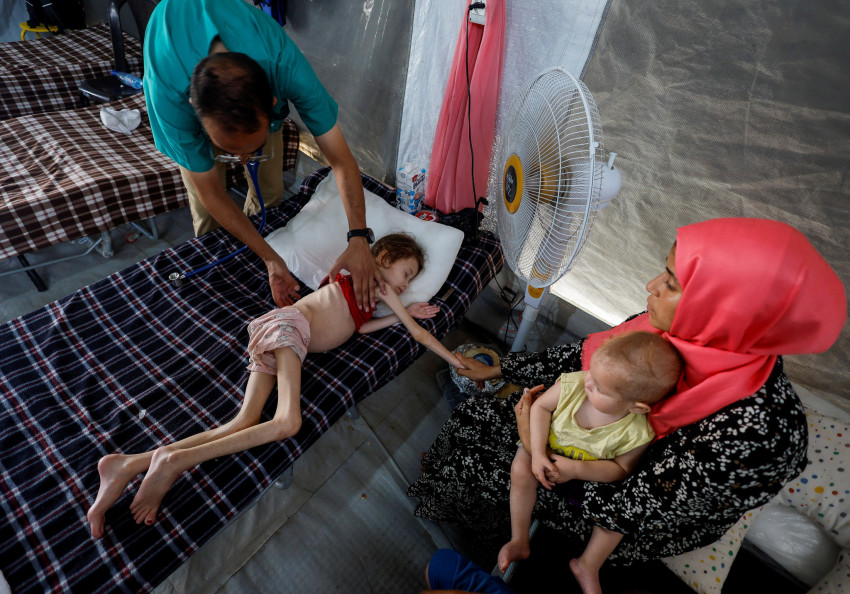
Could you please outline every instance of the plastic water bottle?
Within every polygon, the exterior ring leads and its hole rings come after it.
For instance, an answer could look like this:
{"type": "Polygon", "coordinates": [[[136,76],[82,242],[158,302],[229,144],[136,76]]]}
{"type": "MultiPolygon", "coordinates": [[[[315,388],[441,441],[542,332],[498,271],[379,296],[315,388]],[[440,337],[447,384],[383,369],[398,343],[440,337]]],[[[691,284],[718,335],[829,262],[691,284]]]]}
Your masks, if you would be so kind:
{"type": "Polygon", "coordinates": [[[136,89],[142,89],[142,82],[141,78],[129,73],[118,71],[111,70],[110,74],[114,76],[123,84],[129,87],[136,89]]]}

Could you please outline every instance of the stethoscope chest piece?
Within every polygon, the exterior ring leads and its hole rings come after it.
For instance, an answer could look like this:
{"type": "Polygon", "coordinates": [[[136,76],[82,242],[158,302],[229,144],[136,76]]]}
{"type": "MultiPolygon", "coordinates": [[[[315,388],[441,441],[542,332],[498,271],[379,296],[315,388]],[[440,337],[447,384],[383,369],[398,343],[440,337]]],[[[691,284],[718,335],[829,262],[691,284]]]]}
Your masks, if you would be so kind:
{"type": "Polygon", "coordinates": [[[172,272],[168,277],[169,282],[176,288],[181,286],[185,277],[184,275],[178,272],[172,272]]]}

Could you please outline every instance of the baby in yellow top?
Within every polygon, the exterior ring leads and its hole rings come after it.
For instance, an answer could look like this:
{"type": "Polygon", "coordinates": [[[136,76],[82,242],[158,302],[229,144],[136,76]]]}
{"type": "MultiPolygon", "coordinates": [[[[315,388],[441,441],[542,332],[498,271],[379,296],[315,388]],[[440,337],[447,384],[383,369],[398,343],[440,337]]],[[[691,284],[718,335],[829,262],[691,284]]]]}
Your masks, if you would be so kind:
{"type": "MultiPolygon", "coordinates": [[[[500,551],[498,561],[500,570],[504,572],[512,561],[526,558],[530,555],[529,532],[538,484],[550,490],[554,484],[574,479],[599,482],[612,482],[624,479],[630,474],[655,435],[646,416],[653,405],[673,392],[682,370],[682,360],[673,345],[659,335],[641,331],[617,335],[600,346],[592,356],[588,371],[563,374],[558,382],[538,397],[530,409],[530,439],[519,447],[511,468],[510,505],[512,538],[500,551]]],[[[601,592],[598,575],[599,568],[619,543],[623,535],[595,525],[590,540],[582,556],[569,563],[585,594],[601,592]]],[[[539,392],[544,386],[537,386],[529,392],[539,392]]]]}

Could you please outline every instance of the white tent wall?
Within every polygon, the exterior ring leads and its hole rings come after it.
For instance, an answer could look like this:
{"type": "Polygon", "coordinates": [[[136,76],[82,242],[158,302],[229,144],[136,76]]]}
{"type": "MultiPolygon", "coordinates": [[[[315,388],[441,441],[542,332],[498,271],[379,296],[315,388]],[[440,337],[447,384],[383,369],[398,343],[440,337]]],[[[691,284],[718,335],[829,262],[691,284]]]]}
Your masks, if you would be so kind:
{"type": "MultiPolygon", "coordinates": [[[[346,0],[323,0],[319,2],[288,2],[286,9],[287,23],[284,30],[305,55],[325,87],[340,105],[339,125],[362,171],[389,184],[394,184],[394,160],[397,150],[414,8],[411,2],[403,0],[369,0],[357,2],[346,0]]],[[[301,134],[302,149],[318,161],[323,159],[311,135],[301,134]]]]}
{"type": "MultiPolygon", "coordinates": [[[[601,114],[606,148],[617,151],[624,181],[619,197],[599,215],[578,263],[553,289],[557,294],[611,324],[646,308],[644,283],[658,273],[679,225],[724,216],[764,217],[785,221],[802,230],[838,273],[847,288],[850,284],[850,186],[850,70],[846,69],[850,47],[847,2],[769,1],[765,2],[668,0],[649,3],[632,0],[612,1],[584,79],[596,99],[601,114]]],[[[850,411],[850,333],[846,325],[837,343],[825,354],[785,357],[790,378],[850,411]]]]}

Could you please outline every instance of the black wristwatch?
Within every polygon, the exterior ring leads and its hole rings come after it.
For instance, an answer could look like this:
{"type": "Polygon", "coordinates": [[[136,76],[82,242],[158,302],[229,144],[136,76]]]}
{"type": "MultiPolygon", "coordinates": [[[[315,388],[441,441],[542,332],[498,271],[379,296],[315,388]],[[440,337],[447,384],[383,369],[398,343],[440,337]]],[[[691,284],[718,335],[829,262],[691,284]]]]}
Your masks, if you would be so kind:
{"type": "Polygon", "coordinates": [[[374,233],[371,228],[363,228],[361,229],[353,229],[348,231],[347,236],[347,241],[354,237],[364,237],[370,245],[375,241],[374,233]]]}

